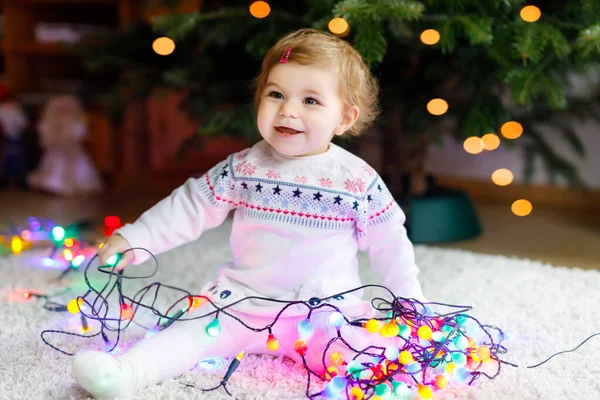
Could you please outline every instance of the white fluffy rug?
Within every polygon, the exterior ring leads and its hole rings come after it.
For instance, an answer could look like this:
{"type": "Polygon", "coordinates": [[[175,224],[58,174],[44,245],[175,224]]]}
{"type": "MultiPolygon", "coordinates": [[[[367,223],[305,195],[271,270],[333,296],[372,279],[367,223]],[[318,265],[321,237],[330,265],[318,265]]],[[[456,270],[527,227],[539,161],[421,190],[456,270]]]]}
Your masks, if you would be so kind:
{"type": "MultiPolygon", "coordinates": [[[[424,290],[429,300],[474,306],[471,314],[483,322],[501,327],[508,334],[506,361],[525,366],[536,364],[556,352],[573,348],[591,334],[600,331],[600,272],[554,267],[531,261],[427,247],[416,247],[424,290]]],[[[68,314],[49,312],[42,308],[43,300],[18,301],[14,291],[28,289],[46,293],[60,291],[59,285],[48,283],[49,279],[58,275],[58,270],[41,268],[34,253],[25,253],[17,257],[0,258],[0,399],[82,399],[87,397],[70,375],[70,358],[46,346],[40,339],[42,329],[68,329],[78,325],[68,314]]],[[[600,396],[600,337],[595,337],[576,352],[558,356],[536,369],[505,367],[495,381],[482,377],[474,387],[435,393],[434,399],[596,399],[600,396]]],[[[305,377],[303,369],[286,359],[247,355],[230,381],[229,388],[238,399],[304,399],[305,377]]],[[[161,267],[155,280],[197,291],[207,279],[213,277],[218,264],[228,258],[228,238],[230,222],[221,228],[208,232],[198,241],[158,257],[161,267]]],[[[222,391],[203,394],[173,380],[138,393],[136,399],[232,399],[222,391]]],[[[218,382],[227,366],[211,370],[196,368],[182,379],[201,387],[210,387],[218,382]]],[[[77,273],[69,279],[76,289],[62,297],[67,300],[83,293],[81,274],[77,273]]],[[[365,283],[375,283],[376,279],[365,258],[361,256],[362,274],[365,283]]],[[[139,337],[141,331],[133,329],[128,334],[129,339],[139,337]]],[[[84,341],[75,346],[93,346],[92,342],[84,341]]]]}

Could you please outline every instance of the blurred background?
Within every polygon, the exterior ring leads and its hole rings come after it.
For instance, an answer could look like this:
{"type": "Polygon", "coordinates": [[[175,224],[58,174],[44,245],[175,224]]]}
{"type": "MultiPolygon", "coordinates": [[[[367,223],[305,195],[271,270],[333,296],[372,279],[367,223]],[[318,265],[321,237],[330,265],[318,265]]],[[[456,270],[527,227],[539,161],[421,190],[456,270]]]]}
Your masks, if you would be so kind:
{"type": "Polygon", "coordinates": [[[600,0],[552,1],[493,0],[305,0],[283,1],[139,0],[0,0],[0,127],[2,131],[0,174],[1,245],[10,254],[10,237],[20,234],[28,217],[41,216],[65,225],[83,219],[90,221],[99,236],[136,217],[192,175],[201,174],[233,152],[246,148],[259,140],[252,103],[252,79],[258,72],[263,54],[282,35],[303,26],[328,31],[355,45],[380,81],[383,113],[373,128],[360,138],[343,139],[337,143],[365,159],[380,173],[407,214],[409,236],[416,243],[536,259],[558,265],[599,269],[600,217],[600,0]]]}

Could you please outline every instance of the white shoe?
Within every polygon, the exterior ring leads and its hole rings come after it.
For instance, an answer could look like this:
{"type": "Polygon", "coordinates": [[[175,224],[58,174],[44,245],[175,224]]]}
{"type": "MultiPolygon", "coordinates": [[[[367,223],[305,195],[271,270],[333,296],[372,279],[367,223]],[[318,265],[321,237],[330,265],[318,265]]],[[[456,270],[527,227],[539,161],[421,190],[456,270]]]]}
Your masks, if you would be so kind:
{"type": "Polygon", "coordinates": [[[131,385],[132,372],[131,367],[127,364],[109,354],[98,351],[85,351],[76,354],[73,359],[72,368],[73,374],[78,383],[89,393],[97,399],[111,399],[118,396],[126,396],[130,395],[132,391],[131,385]]]}

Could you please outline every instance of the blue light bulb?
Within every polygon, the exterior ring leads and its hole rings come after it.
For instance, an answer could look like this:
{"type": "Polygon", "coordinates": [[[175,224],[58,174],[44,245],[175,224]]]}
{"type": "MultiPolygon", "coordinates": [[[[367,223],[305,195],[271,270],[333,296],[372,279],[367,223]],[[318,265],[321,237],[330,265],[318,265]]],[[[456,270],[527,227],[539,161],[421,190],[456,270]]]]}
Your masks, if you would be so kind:
{"type": "Polygon", "coordinates": [[[309,319],[308,318],[298,323],[298,330],[302,338],[306,338],[311,336],[313,331],[313,329],[309,319]]]}

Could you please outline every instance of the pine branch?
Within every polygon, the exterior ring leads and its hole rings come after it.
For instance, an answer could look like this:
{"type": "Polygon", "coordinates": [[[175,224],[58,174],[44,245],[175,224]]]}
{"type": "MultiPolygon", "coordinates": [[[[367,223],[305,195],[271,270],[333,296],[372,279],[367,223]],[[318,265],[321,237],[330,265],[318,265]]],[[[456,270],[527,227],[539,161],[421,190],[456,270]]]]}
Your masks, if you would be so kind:
{"type": "Polygon", "coordinates": [[[561,31],[553,26],[549,24],[540,23],[541,28],[542,27],[541,31],[544,35],[552,47],[553,51],[557,58],[561,60],[565,59],[569,55],[571,51],[571,47],[568,41],[561,31]]]}
{"type": "Polygon", "coordinates": [[[492,30],[492,18],[487,18],[471,16],[458,16],[454,19],[462,24],[465,35],[471,43],[475,45],[482,44],[491,44],[493,39],[492,30]]]}
{"type": "Polygon", "coordinates": [[[533,124],[527,128],[528,136],[533,139],[535,146],[535,150],[539,155],[544,163],[549,176],[549,180],[554,185],[558,176],[563,176],[571,187],[586,187],[585,183],[582,180],[575,166],[565,158],[558,155],[547,143],[542,134],[533,124]]]}
{"type": "Polygon", "coordinates": [[[550,121],[560,130],[561,135],[566,142],[570,145],[572,150],[580,157],[585,157],[586,153],[585,148],[583,143],[571,125],[562,118],[554,118],[550,121]]]}
{"type": "Polygon", "coordinates": [[[357,28],[355,39],[355,47],[361,54],[368,65],[378,64],[382,62],[386,52],[386,42],[382,25],[378,22],[374,21],[363,21],[357,28]]]}
{"type": "Polygon", "coordinates": [[[537,64],[543,57],[545,48],[548,42],[547,38],[543,33],[539,25],[524,22],[515,24],[513,48],[516,52],[515,56],[522,59],[525,65],[530,61],[537,64]]]}
{"type": "Polygon", "coordinates": [[[578,39],[578,45],[584,58],[600,54],[600,23],[589,27],[581,32],[578,39]]]}
{"type": "Polygon", "coordinates": [[[423,15],[425,8],[423,4],[417,1],[405,0],[390,0],[388,1],[383,1],[379,10],[379,14],[383,17],[385,17],[402,20],[410,20],[408,21],[416,20],[423,15]]]}
{"type": "Polygon", "coordinates": [[[152,20],[155,31],[162,33],[175,41],[184,39],[184,38],[188,37],[195,28],[200,18],[200,14],[197,12],[192,13],[177,13],[158,16],[152,20]]]}
{"type": "Polygon", "coordinates": [[[437,26],[440,33],[440,38],[439,45],[443,53],[449,53],[454,51],[456,47],[457,43],[458,31],[456,24],[452,19],[447,19],[437,26]]]}

